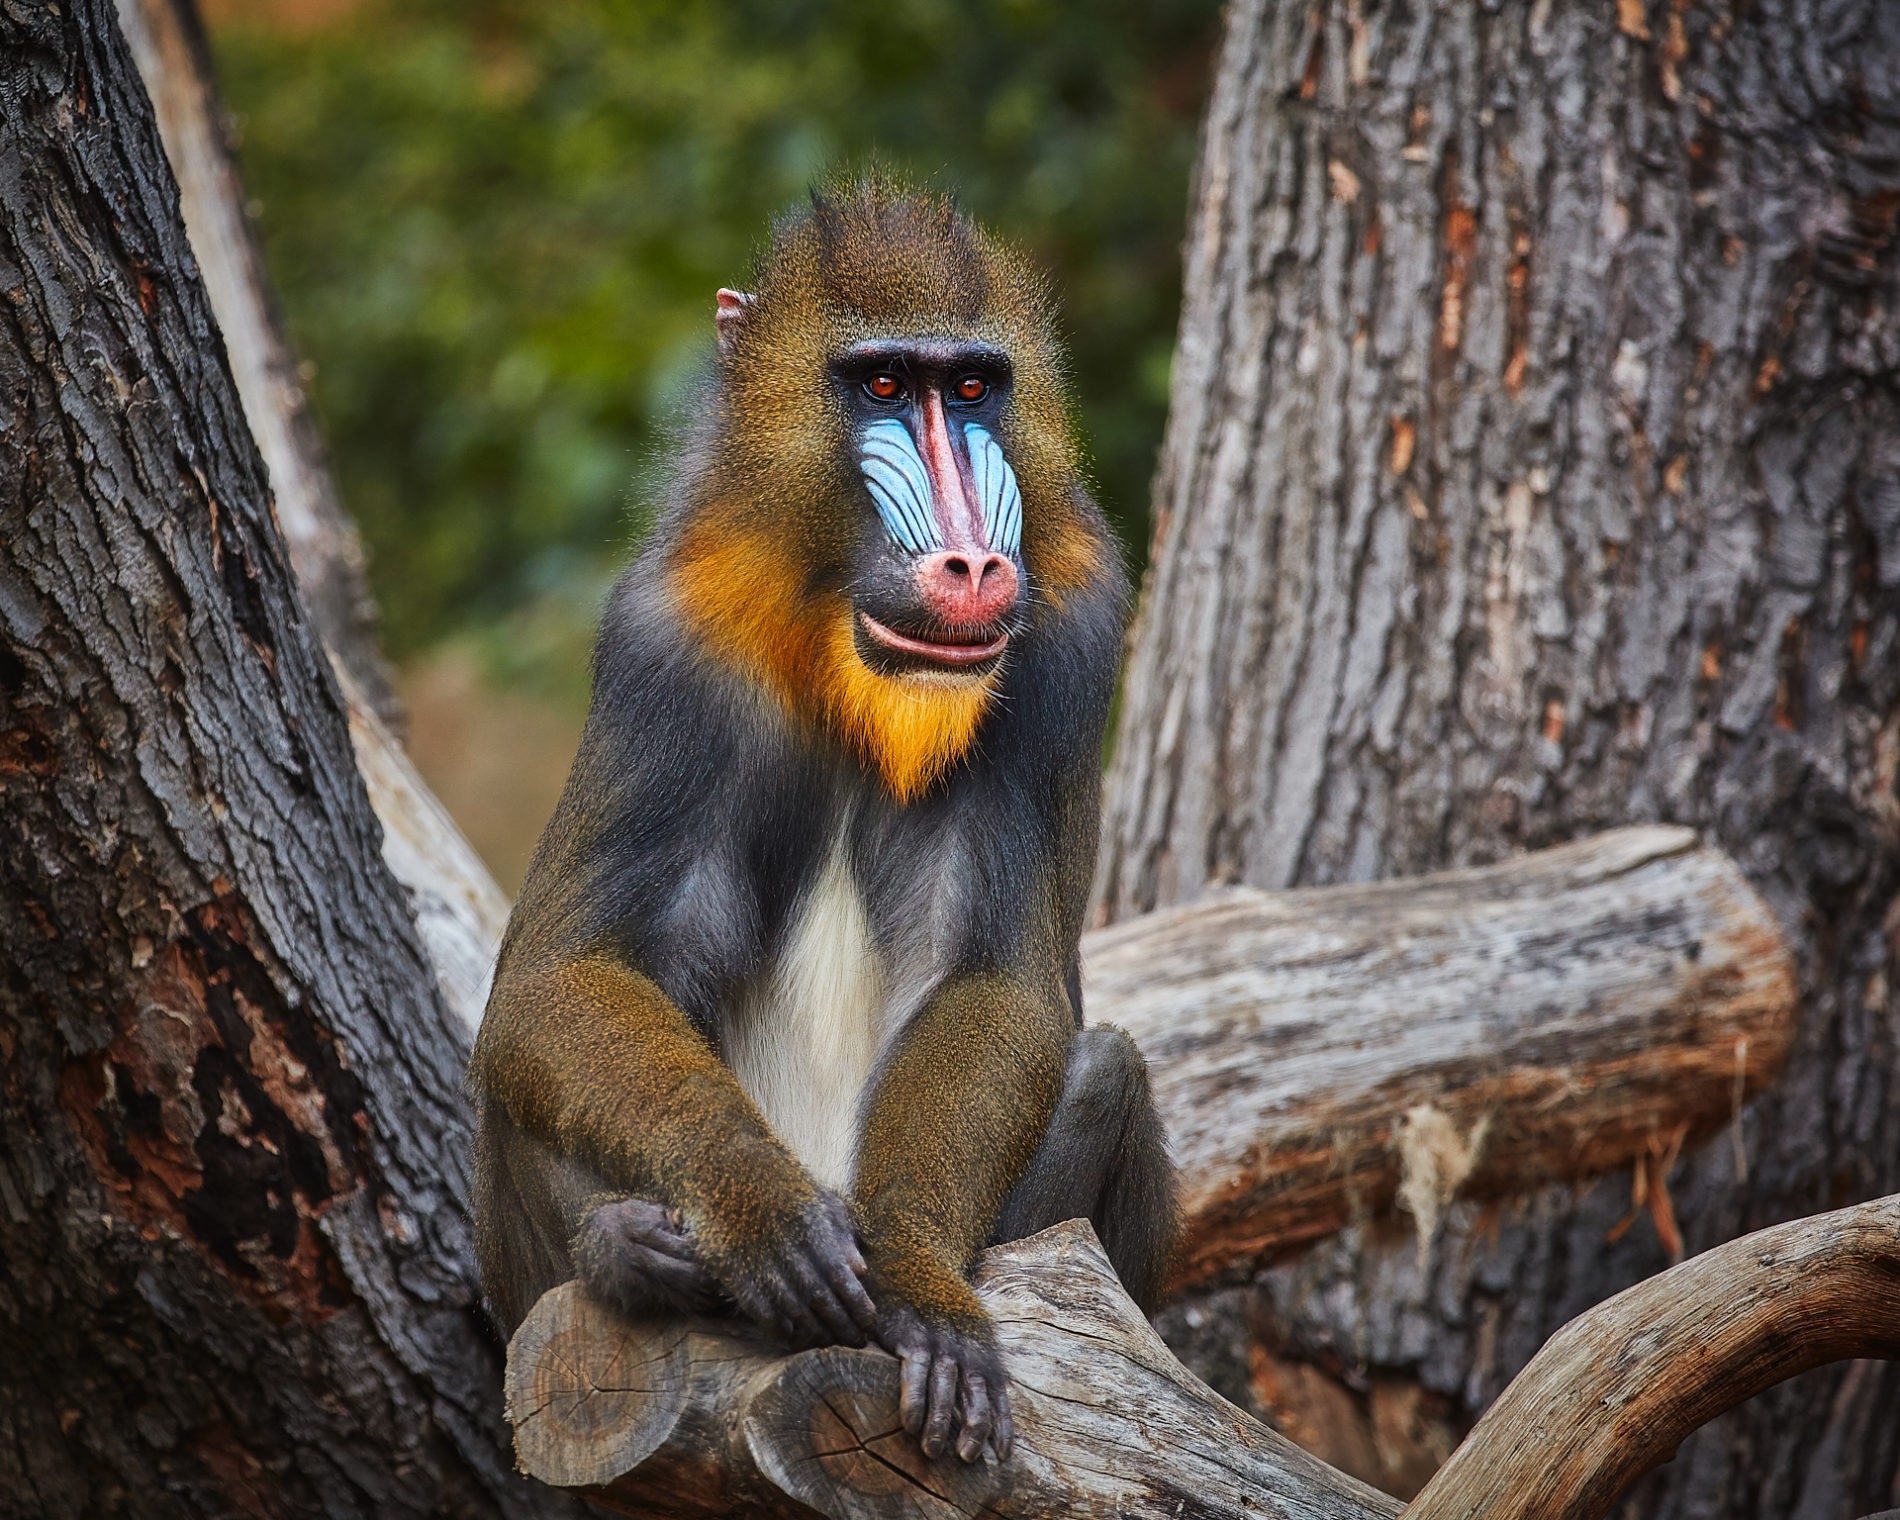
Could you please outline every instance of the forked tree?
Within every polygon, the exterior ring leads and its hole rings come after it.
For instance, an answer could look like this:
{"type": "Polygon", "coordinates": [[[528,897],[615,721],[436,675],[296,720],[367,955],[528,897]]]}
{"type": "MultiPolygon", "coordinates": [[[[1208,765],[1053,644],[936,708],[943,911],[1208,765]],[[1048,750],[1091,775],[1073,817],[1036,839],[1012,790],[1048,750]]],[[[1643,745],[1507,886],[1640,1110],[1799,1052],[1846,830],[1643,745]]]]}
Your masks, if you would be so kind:
{"type": "MultiPolygon", "coordinates": [[[[468,1118],[460,1089],[498,903],[487,881],[400,757],[377,717],[346,545],[321,493],[280,450],[300,446],[199,75],[159,77],[157,118],[112,8],[101,0],[0,11],[0,1511],[25,1515],[487,1515],[568,1513],[573,1501],[512,1473],[500,1352],[475,1303],[466,1232],[468,1118]],[[174,163],[217,320],[180,216],[174,163]]],[[[1128,919],[1092,938],[1088,973],[1101,1010],[1138,1030],[1167,1088],[1192,1222],[1184,1289],[1385,1219],[1401,1197],[1413,1210],[1406,1250],[1470,1233],[1460,1198],[1502,1198],[1532,1175],[1570,1178],[1652,1161],[1656,1138],[1730,1133],[1738,1107],[1795,1044],[1790,1071],[1813,1087],[1815,1028],[1842,1052],[1863,1038],[1872,990],[1842,1003],[1836,961],[1869,975],[1868,886],[1843,865],[1839,944],[1794,912],[1778,859],[1719,831],[1761,891],[1683,830],[1642,828],[1524,857],[1473,874],[1271,897],[1243,891],[1131,918],[1150,863],[1177,848],[1130,827],[1127,800],[1159,785],[1123,770],[1104,899],[1128,919]],[[1818,1008],[1798,1027],[1785,933],[1818,1008]]],[[[944,1475],[891,1448],[887,1358],[725,1344],[723,1326],[600,1326],[568,1291],[516,1350],[510,1395],[523,1459],[566,1481],[626,1478],[645,1510],[706,1508],[721,1483],[751,1508],[839,1512],[1393,1514],[1392,1502],[1309,1458],[1221,1401],[1130,1314],[1084,1232],[1058,1230],[983,1268],[1022,1376],[1028,1452],[1007,1486],[985,1468],[944,1475]]],[[[1871,1203],[1710,1254],[1610,1305],[1559,1340],[1501,1402],[1414,1512],[1590,1515],[1711,1412],[1817,1360],[1895,1353],[1900,1335],[1900,1225],[1871,1203]]],[[[1164,530],[1122,765],[1165,754],[1183,718],[1145,693],[1210,614],[1207,599],[1166,589],[1193,514],[1255,499],[1184,499],[1164,530]]],[[[1791,725],[1887,753],[1886,794],[1852,769],[1854,816],[1891,818],[1891,751],[1866,723],[1879,689],[1800,683],[1823,640],[1776,643],[1791,725]]],[[[1290,47],[1237,11],[1204,184],[1235,110],[1234,57],[1254,59],[1247,89],[1290,47]]],[[[1393,43],[1380,37],[1299,54],[1284,145],[1297,144],[1307,74],[1316,98],[1329,58],[1353,80],[1393,43]]],[[[167,0],[127,1],[147,68],[197,68],[167,0]]],[[[1875,603],[1889,517],[1825,558],[1842,596],[1875,603]]],[[[1295,564],[1266,534],[1228,554],[1229,573],[1263,578],[1231,606],[1277,607],[1277,567],[1295,564]]],[[[1446,858],[1483,854],[1469,796],[1446,783],[1446,858]]],[[[1201,354],[1211,266],[1197,241],[1196,302],[1184,331],[1183,398],[1201,354]]],[[[1266,874],[1209,855],[1152,900],[1266,874]]],[[[1890,682],[1894,609],[1855,612],[1861,664],[1885,658],[1890,682]]],[[[1315,229],[1357,203],[1329,155],[1315,229]]],[[[1478,265],[1461,264],[1453,329],[1482,309],[1478,265]]],[[[1251,723],[1273,684],[1234,687],[1228,717],[1251,723]]],[[[1208,401],[1179,406],[1170,459],[1188,449],[1208,401]]],[[[1475,512],[1482,497],[1434,490],[1426,516],[1475,512]]],[[[1574,829],[1662,812],[1633,795],[1574,829]]],[[[1446,680],[1400,633],[1390,666],[1446,680]]],[[[1237,237],[1211,192],[1196,237],[1237,237]]],[[[1227,680],[1237,633],[1194,678],[1227,680]]],[[[1244,840],[1243,786],[1218,833],[1244,840]]],[[[1733,468],[1726,433],[1694,469],[1733,468]]],[[[1231,777],[1238,749],[1208,753],[1209,775],[1231,777]]],[[[1406,461],[1437,435],[1415,422],[1406,461]]]]}

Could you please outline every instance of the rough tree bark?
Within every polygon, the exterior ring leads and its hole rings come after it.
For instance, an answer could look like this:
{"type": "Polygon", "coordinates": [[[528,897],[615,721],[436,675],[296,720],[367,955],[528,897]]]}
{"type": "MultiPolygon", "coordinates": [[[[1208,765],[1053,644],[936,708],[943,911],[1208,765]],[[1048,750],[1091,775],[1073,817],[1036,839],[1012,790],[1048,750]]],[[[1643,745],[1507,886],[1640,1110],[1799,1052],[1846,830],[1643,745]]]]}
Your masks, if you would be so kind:
{"type": "MultiPolygon", "coordinates": [[[[1667,1180],[1689,1248],[1900,1186],[1900,906],[1900,256],[1900,10],[1879,0],[1718,5],[1546,0],[1520,5],[1238,2],[1231,8],[1196,188],[1170,428],[1158,477],[1156,542],[1112,766],[1098,891],[1102,917],[1114,920],[1236,881],[1267,887],[1367,879],[1477,862],[1631,820],[1690,823],[1737,858],[1797,944],[1806,1020],[1785,1075],[1747,1114],[1742,1143],[1701,1147],[1667,1180]]],[[[1556,1325],[1667,1260],[1647,1225],[1621,1230],[1630,1184],[1610,1179],[1582,1194],[1542,1190],[1495,1218],[1460,1208],[1428,1263],[1378,1218],[1235,1292],[1182,1306],[1167,1327],[1217,1385],[1395,1490],[1412,1489],[1556,1325]]],[[[1900,1373],[1864,1365],[1799,1379],[1703,1432],[1633,1500],[1633,1515],[1834,1517],[1900,1503],[1900,1373]]]]}
{"type": "Polygon", "coordinates": [[[466,1210],[465,1026],[445,1007],[401,890],[386,868],[334,676],[299,604],[254,447],[184,234],[153,117],[108,0],[0,8],[0,600],[0,1512],[36,1516],[394,1516],[562,1513],[566,1503],[510,1473],[499,1418],[498,1353],[474,1303],[466,1210]]]}
{"type": "Polygon", "coordinates": [[[267,468],[274,512],[310,620],[333,661],[347,701],[356,756],[384,834],[384,859],[403,887],[449,1006],[473,1029],[479,1022],[508,908],[507,900],[459,829],[417,774],[401,745],[399,704],[379,648],[360,539],[341,502],[274,299],[229,144],[229,130],[192,0],[117,0],[119,17],[153,106],[162,143],[179,187],[182,217],[250,429],[267,468]]]}
{"type": "Polygon", "coordinates": [[[368,802],[351,760],[341,697],[296,597],[251,439],[177,215],[176,196],[129,58],[102,0],[58,10],[0,3],[0,288],[7,296],[0,373],[10,405],[0,428],[0,1208],[0,1507],[27,1515],[557,1513],[503,1471],[492,1353],[473,1306],[465,1237],[466,1131],[458,1087],[467,1031],[445,1006],[368,802]]]}
{"type": "Polygon", "coordinates": [[[385,726],[400,734],[402,719],[390,672],[380,653],[378,616],[369,591],[361,537],[342,505],[310,408],[298,362],[286,339],[242,190],[202,28],[191,0],[117,0],[116,12],[141,74],[179,192],[182,217],[253,438],[266,465],[278,523],[308,614],[325,645],[385,726]]]}

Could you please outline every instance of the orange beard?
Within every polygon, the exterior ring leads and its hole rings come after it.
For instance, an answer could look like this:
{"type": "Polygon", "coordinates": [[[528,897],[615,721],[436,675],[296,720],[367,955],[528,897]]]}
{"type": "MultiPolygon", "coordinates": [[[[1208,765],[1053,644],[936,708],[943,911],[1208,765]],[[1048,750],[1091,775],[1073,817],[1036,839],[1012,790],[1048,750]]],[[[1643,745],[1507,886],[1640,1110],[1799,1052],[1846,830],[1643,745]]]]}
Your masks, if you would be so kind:
{"type": "Polygon", "coordinates": [[[879,773],[899,803],[913,799],[969,750],[998,678],[997,669],[977,676],[930,672],[888,677],[867,667],[855,649],[855,610],[841,593],[814,595],[801,584],[795,563],[760,534],[710,523],[689,531],[672,565],[671,582],[682,614],[715,653],[773,692],[793,713],[832,731],[879,773]]]}

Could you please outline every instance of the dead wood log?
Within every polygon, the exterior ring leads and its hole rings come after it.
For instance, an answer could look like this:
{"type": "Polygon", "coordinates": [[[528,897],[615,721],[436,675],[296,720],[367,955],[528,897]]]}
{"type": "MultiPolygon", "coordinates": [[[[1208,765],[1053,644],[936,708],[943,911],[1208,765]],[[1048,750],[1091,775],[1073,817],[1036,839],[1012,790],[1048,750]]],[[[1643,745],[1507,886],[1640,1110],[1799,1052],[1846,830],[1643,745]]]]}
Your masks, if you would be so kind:
{"type": "Polygon", "coordinates": [[[1592,1520],[1609,1510],[1639,1477],[1669,1460],[1689,1433],[1774,1384],[1825,1363],[1854,1358],[1900,1359],[1900,1194],[1774,1227],[1733,1240],[1608,1299],[1557,1332],[1484,1415],[1470,1435],[1404,1513],[1409,1520],[1592,1520]]]}
{"type": "Polygon", "coordinates": [[[1597,1174],[1731,1121],[1745,1096],[1774,1075],[1793,1037],[1794,973],[1774,919],[1731,861],[1682,829],[1641,826],[1467,871],[1369,885],[1273,892],[1239,889],[1090,933],[1083,951],[1088,1018],[1124,1025],[1144,1049],[1182,1174],[1188,1228],[1174,1278],[1176,1288],[1289,1251],[1402,1197],[1426,1238],[1453,1192],[1494,1196],[1543,1180],[1597,1174]]]}
{"type": "Polygon", "coordinates": [[[544,1295],[511,1343],[506,1387],[522,1470],[631,1514],[674,1517],[826,1515],[840,1517],[1083,1516],[1174,1517],[1187,1512],[1213,1520],[1393,1520],[1398,1503],[1331,1469],[1223,1400],[1178,1363],[1120,1287],[1089,1226],[1076,1221],[985,1255],[976,1276],[978,1292],[997,1322],[1010,1373],[1018,1441],[1007,1465],[928,1461],[896,1423],[897,1362],[880,1352],[838,1348],[792,1355],[715,1323],[633,1326],[593,1304],[571,1283],[544,1295]]]}
{"type": "MultiPolygon", "coordinates": [[[[1223,1400],[1177,1362],[1120,1289],[1088,1226],[1077,1221],[983,1256],[975,1282],[998,1325],[1012,1377],[1018,1448],[1006,1465],[926,1461],[896,1425],[896,1361],[877,1352],[838,1349],[789,1355],[714,1323],[632,1326],[591,1303],[571,1283],[546,1295],[517,1332],[509,1351],[508,1404],[522,1470],[616,1508],[647,1516],[969,1517],[1275,1517],[1279,1520],[1393,1520],[1401,1505],[1318,1461],[1223,1400]]],[[[1682,1264],[1592,1309],[1555,1335],[1404,1515],[1410,1520],[1596,1520],[1695,1428],[1775,1382],[1840,1358],[1900,1356],[1900,1196],[1761,1231],[1682,1264]]]]}

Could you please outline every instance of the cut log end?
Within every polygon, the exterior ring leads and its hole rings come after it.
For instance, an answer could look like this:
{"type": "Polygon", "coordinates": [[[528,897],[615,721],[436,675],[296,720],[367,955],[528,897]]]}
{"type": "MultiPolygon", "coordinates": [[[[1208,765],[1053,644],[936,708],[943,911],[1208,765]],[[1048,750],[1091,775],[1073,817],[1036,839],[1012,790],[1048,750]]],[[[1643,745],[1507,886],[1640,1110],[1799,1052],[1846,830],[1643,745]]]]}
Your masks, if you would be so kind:
{"type": "Polygon", "coordinates": [[[1396,1503],[1326,1468],[1225,1402],[1181,1367],[1122,1290],[1088,1224],[1077,1221],[984,1254],[973,1284],[996,1323],[1011,1381],[1016,1440],[1006,1462],[927,1458],[898,1421],[899,1363],[880,1351],[836,1348],[792,1354],[725,1321],[638,1330],[588,1302],[571,1283],[543,1298],[510,1345],[507,1386],[522,1470],[545,1481],[584,1488],[593,1501],[646,1516],[830,1516],[861,1520],[956,1520],[977,1516],[1112,1515],[1154,1520],[1179,1514],[1186,1495],[1209,1520],[1394,1520],[1396,1503]]]}
{"type": "Polygon", "coordinates": [[[762,1473],[787,1494],[824,1514],[859,1519],[905,1515],[951,1520],[977,1513],[1002,1485],[997,1464],[928,1459],[898,1420],[898,1362],[884,1353],[835,1348],[795,1356],[780,1364],[761,1385],[745,1411],[743,1429],[748,1448],[762,1473]]]}
{"type": "Polygon", "coordinates": [[[633,1324],[597,1304],[572,1281],[542,1296],[511,1341],[505,1388],[507,1416],[514,1430],[518,1466],[525,1472],[557,1486],[587,1487],[607,1484],[645,1461],[673,1431],[684,1403],[688,1381],[688,1327],[681,1324],[633,1324]]]}

